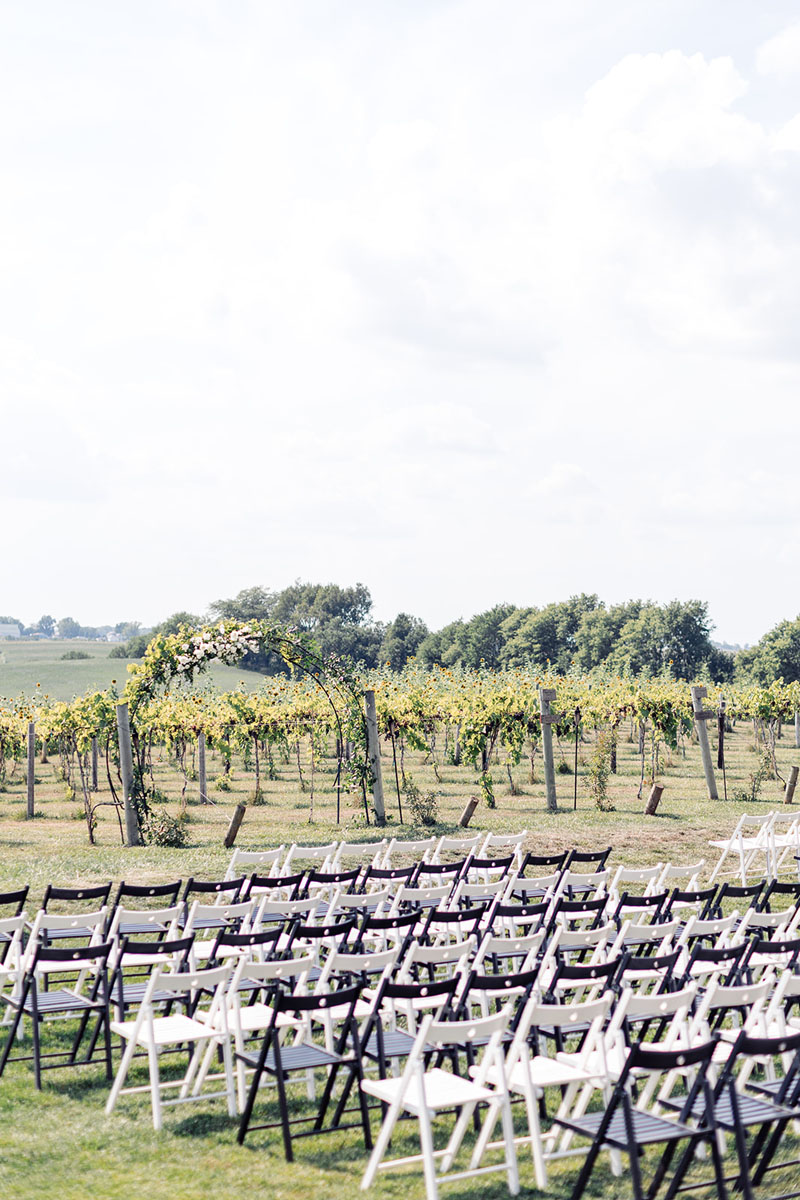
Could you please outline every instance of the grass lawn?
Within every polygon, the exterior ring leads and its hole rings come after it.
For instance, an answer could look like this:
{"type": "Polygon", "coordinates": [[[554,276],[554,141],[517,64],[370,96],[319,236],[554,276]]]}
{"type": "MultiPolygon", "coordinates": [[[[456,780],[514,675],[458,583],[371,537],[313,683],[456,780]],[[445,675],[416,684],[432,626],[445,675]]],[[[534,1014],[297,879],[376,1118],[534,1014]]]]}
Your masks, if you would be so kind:
{"type": "MultiPolygon", "coordinates": [[[[36,1093],[28,1064],[14,1064],[0,1081],[0,1199],[16,1200],[52,1196],[64,1200],[145,1195],[151,1200],[255,1194],[270,1198],[304,1196],[355,1197],[366,1159],[359,1131],[355,1130],[298,1142],[296,1164],[285,1164],[277,1131],[253,1134],[241,1148],[235,1143],[236,1125],[219,1102],[167,1110],[164,1129],[157,1135],[151,1128],[147,1097],[124,1097],[110,1118],[102,1114],[108,1088],[100,1065],[49,1074],[42,1094],[36,1093]]],[[[504,761],[492,764],[498,808],[478,807],[471,828],[529,832],[529,847],[544,851],[570,846],[614,846],[610,864],[646,865],[667,860],[677,863],[715,859],[707,840],[728,833],[742,811],[764,812],[782,801],[781,784],[767,780],[757,803],[707,800],[697,745],[688,739],[684,752],[672,752],[659,777],[667,786],[657,816],[643,816],[644,800],[636,797],[640,771],[636,743],[621,738],[618,770],[609,787],[615,812],[598,812],[586,787],[586,762],[579,767],[577,811],[573,811],[573,774],[558,774],[559,813],[546,813],[540,759],[535,763],[536,781],[530,782],[530,765],[523,761],[511,773],[519,795],[511,796],[504,761]]],[[[32,913],[48,880],[64,884],[103,879],[164,880],[180,876],[221,877],[230,856],[221,845],[234,804],[253,796],[253,774],[236,758],[231,791],[216,790],[222,761],[209,754],[210,805],[199,804],[196,780],[186,780],[188,848],[122,848],[114,810],[101,808],[96,847],[89,847],[81,803],[67,791],[57,760],[37,764],[36,819],[25,821],[25,779],[19,767],[0,793],[0,890],[25,882],[33,886],[29,909],[32,913]]],[[[334,761],[326,758],[317,768],[312,822],[310,791],[301,792],[296,760],[276,758],[276,780],[263,780],[265,804],[249,805],[237,844],[254,850],[292,841],[321,843],[336,838],[372,840],[358,799],[342,795],[342,824],[335,824],[334,761]]],[[[439,791],[439,832],[455,831],[466,797],[477,791],[473,768],[436,765],[406,752],[406,766],[421,787],[439,791]]],[[[759,762],[749,726],[740,724],[727,740],[728,795],[745,785],[759,762]]],[[[375,1197],[423,1196],[422,1171],[405,1169],[381,1175],[371,1193],[375,1197]]],[[[185,779],[163,749],[155,752],[154,779],[175,813],[185,779]]],[[[391,833],[422,837],[428,830],[399,825],[390,745],[384,747],[383,769],[391,833]]],[[[447,1186],[446,1196],[491,1198],[508,1195],[502,1175],[447,1186]]],[[[630,1195],[630,1182],[596,1170],[589,1196],[621,1197],[630,1195]]],[[[552,1168],[550,1196],[568,1197],[577,1168],[572,1161],[552,1168]]],[[[791,729],[777,749],[781,772],[800,759],[791,729]]],[[[408,1122],[395,1140],[394,1153],[414,1153],[416,1126],[408,1122]]],[[[525,1148],[520,1153],[523,1195],[534,1192],[530,1158],[525,1148]]],[[[304,753],[301,763],[307,787],[311,766],[304,753]]],[[[586,761],[593,747],[589,741],[580,748],[586,761]]],[[[571,747],[564,747],[565,762],[572,763],[571,747]]]]}

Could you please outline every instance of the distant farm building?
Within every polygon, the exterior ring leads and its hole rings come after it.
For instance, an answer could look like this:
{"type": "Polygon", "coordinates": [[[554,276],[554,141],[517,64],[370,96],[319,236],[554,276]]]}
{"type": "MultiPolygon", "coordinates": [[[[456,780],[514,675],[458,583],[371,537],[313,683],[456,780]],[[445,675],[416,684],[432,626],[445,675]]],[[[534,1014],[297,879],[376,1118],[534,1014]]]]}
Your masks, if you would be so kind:
{"type": "Polygon", "coordinates": [[[0,640],[5,639],[19,639],[21,636],[21,628],[18,624],[12,623],[4,623],[0,625],[0,640]]]}

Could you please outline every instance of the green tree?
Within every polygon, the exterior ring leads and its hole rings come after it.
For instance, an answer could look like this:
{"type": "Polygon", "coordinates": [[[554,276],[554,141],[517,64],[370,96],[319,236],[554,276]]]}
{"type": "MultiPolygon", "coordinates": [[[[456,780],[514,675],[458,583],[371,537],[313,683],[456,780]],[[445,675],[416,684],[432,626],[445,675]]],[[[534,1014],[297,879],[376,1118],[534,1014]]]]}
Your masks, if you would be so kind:
{"type": "Polygon", "coordinates": [[[600,604],[597,595],[581,594],[572,596],[566,601],[550,603],[541,609],[527,609],[522,620],[514,620],[506,625],[507,640],[502,655],[502,663],[506,666],[520,666],[529,663],[543,668],[548,663],[564,674],[574,664],[578,646],[578,632],[585,615],[594,612],[600,604]]]}
{"type": "Polygon", "coordinates": [[[41,616],[35,627],[36,631],[47,637],[53,637],[55,631],[56,623],[55,619],[48,614],[41,616]]]}
{"type": "Polygon", "coordinates": [[[800,680],[800,615],[793,620],[784,620],[763,636],[756,645],[736,654],[735,665],[737,678],[754,681],[766,685],[779,678],[788,683],[800,680]]]}
{"type": "Polygon", "coordinates": [[[429,633],[426,625],[419,619],[402,611],[385,629],[381,643],[379,657],[382,664],[388,663],[394,670],[401,670],[408,660],[416,655],[419,647],[429,633]]]}
{"type": "Polygon", "coordinates": [[[58,637],[64,639],[75,638],[81,635],[83,629],[78,622],[72,617],[66,617],[59,620],[57,625],[58,637]]]}

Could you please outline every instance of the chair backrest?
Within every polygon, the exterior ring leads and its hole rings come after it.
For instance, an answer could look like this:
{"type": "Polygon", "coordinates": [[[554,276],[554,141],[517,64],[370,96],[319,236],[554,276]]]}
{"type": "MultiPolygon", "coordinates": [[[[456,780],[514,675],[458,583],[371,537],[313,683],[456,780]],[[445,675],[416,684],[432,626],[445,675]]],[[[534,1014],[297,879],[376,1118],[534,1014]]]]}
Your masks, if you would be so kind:
{"type": "Polygon", "coordinates": [[[79,976],[86,972],[105,975],[108,959],[114,947],[109,941],[86,946],[44,946],[40,943],[35,946],[26,966],[26,973],[34,979],[41,974],[53,973],[57,974],[77,972],[79,976]]]}
{"type": "Polygon", "coordinates": [[[618,930],[612,922],[607,924],[587,929],[583,928],[572,930],[564,929],[561,934],[559,946],[559,952],[567,958],[578,958],[578,961],[590,961],[595,962],[604,961],[607,956],[606,951],[614,941],[618,930]]]}
{"type": "Polygon", "coordinates": [[[534,867],[537,871],[543,867],[549,867],[559,873],[564,866],[568,856],[569,851],[564,851],[560,853],[541,855],[529,852],[523,857],[520,873],[522,877],[529,867],[534,867]]]}
{"type": "Polygon", "coordinates": [[[688,890],[694,890],[700,887],[700,874],[705,864],[705,858],[693,864],[683,865],[675,865],[671,863],[665,863],[656,885],[656,890],[668,889],[679,880],[683,881],[683,886],[688,890]]]}
{"type": "Polygon", "coordinates": [[[606,895],[610,872],[604,869],[588,873],[575,872],[568,866],[561,875],[559,886],[559,894],[571,899],[576,895],[595,897],[606,895]]]}
{"type": "Polygon", "coordinates": [[[565,865],[566,869],[572,869],[573,865],[588,866],[593,866],[596,872],[603,871],[612,849],[610,846],[604,849],[593,851],[585,851],[574,849],[569,852],[565,865]]]}
{"type": "Polygon", "coordinates": [[[255,895],[264,895],[271,898],[285,900],[293,900],[299,897],[302,891],[305,875],[304,871],[287,875],[261,875],[253,872],[242,891],[243,898],[249,898],[255,895]]]}
{"type": "Polygon", "coordinates": [[[362,984],[366,984],[370,975],[392,975],[396,966],[400,951],[400,945],[378,953],[353,953],[347,950],[332,950],[327,957],[317,981],[315,990],[331,990],[331,983],[335,981],[339,987],[345,982],[353,982],[354,978],[359,978],[362,984]]]}
{"type": "Polygon", "coordinates": [[[241,932],[222,928],[217,933],[209,961],[209,966],[227,957],[244,958],[253,961],[264,961],[276,955],[282,950],[285,943],[285,932],[279,925],[271,928],[241,932]]]}
{"type": "Polygon", "coordinates": [[[471,837],[462,837],[464,838],[442,836],[439,840],[431,857],[430,861],[434,863],[440,862],[443,853],[455,853],[463,860],[472,852],[476,851],[485,837],[484,833],[479,832],[471,837]]]}
{"type": "Polygon", "coordinates": [[[661,877],[663,870],[663,862],[649,868],[627,868],[619,865],[612,878],[609,887],[609,893],[613,896],[618,896],[623,885],[627,893],[631,884],[645,887],[644,895],[650,894],[652,890],[660,890],[654,886],[661,877]]]}
{"type": "Polygon", "coordinates": [[[332,861],[332,869],[338,870],[344,861],[354,859],[364,866],[371,864],[378,866],[382,865],[388,844],[385,838],[379,841],[369,842],[340,842],[332,861]]]}
{"type": "MultiPolygon", "coordinates": [[[[183,881],[179,879],[172,882],[161,884],[131,884],[123,880],[119,885],[111,908],[112,916],[116,907],[128,900],[137,900],[141,902],[148,900],[155,901],[163,908],[176,905],[183,881]]],[[[144,906],[140,903],[137,907],[140,909],[144,906]]]]}
{"type": "Polygon", "coordinates": [[[17,916],[23,911],[30,887],[27,885],[22,888],[4,892],[0,892],[0,912],[5,908],[13,908],[13,912],[4,914],[10,916],[17,916]]]}
{"type": "Polygon", "coordinates": [[[424,969],[430,978],[443,972],[448,976],[462,977],[468,968],[469,962],[477,949],[477,940],[473,935],[465,939],[447,944],[430,946],[415,940],[401,958],[397,978],[398,982],[409,982],[424,969]]]}
{"type": "Polygon", "coordinates": [[[388,948],[391,943],[401,944],[401,958],[417,932],[420,916],[416,909],[405,913],[391,913],[385,916],[367,914],[363,919],[356,942],[358,948],[367,945],[373,945],[376,950],[388,948]]]}
{"type": "Polygon", "coordinates": [[[474,963],[475,969],[484,970],[484,964],[490,961],[496,965],[513,959],[518,970],[525,970],[532,967],[540,955],[545,940],[546,932],[543,928],[534,933],[521,936],[508,936],[489,932],[484,936],[476,953],[474,963]]]}
{"type": "Polygon", "coordinates": [[[760,1019],[773,987],[771,979],[754,984],[728,985],[714,978],[700,996],[695,1014],[691,1023],[691,1035],[694,1040],[723,1027],[730,1014],[735,1014],[742,1026],[751,1030],[758,1027],[760,1019]]]}
{"type": "Polygon", "coordinates": [[[234,849],[232,857],[226,871],[225,879],[234,879],[242,873],[255,868],[262,872],[265,867],[269,867],[276,873],[285,856],[285,846],[281,845],[277,848],[265,851],[249,851],[234,849]]]}
{"type": "Polygon", "coordinates": [[[89,901],[98,900],[100,906],[106,906],[112,885],[112,880],[105,884],[83,887],[64,887],[48,884],[45,890],[41,908],[46,912],[52,900],[63,904],[67,903],[84,905],[89,901]]]}
{"type": "Polygon", "coordinates": [[[357,883],[361,875],[361,867],[357,866],[348,870],[332,871],[307,871],[302,889],[302,895],[318,894],[331,895],[334,890],[349,892],[355,891],[357,883]]]}
{"type": "Polygon", "coordinates": [[[450,910],[431,908],[427,910],[420,936],[420,940],[432,943],[459,940],[472,934],[477,935],[489,910],[488,905],[478,905],[474,907],[450,910]]]}
{"type": "Polygon", "coordinates": [[[199,900],[192,901],[184,927],[186,934],[201,929],[204,922],[213,921],[217,929],[219,923],[234,928],[246,927],[260,906],[260,900],[255,897],[251,899],[229,903],[204,904],[199,900]]]}
{"type": "Polygon", "coordinates": [[[445,902],[452,892],[452,884],[448,882],[438,885],[421,886],[402,884],[395,892],[391,900],[391,912],[397,912],[410,909],[420,909],[430,907],[439,907],[445,902]]]}
{"type": "Polygon", "coordinates": [[[114,941],[133,932],[138,937],[144,937],[151,933],[158,941],[178,936],[178,928],[185,909],[182,904],[174,904],[170,907],[158,909],[129,909],[117,904],[113,912],[107,935],[108,939],[114,941]]]}
{"type": "Polygon", "coordinates": [[[667,953],[680,936],[684,928],[678,918],[669,921],[652,923],[638,923],[627,919],[622,922],[612,953],[619,953],[625,948],[641,948],[641,952],[667,953]]]}
{"type": "Polygon", "coordinates": [[[681,1037],[684,1044],[689,1044],[689,1019],[697,994],[697,985],[693,983],[674,991],[661,991],[656,994],[635,992],[625,989],[624,1014],[623,1024],[628,1034],[628,1040],[643,1040],[649,1037],[655,1026],[654,1040],[667,1048],[681,1037]],[[630,1030],[635,1027],[635,1037],[631,1037],[630,1030]]]}
{"type": "Polygon", "coordinates": [[[246,881],[244,875],[234,879],[228,879],[213,881],[203,881],[190,877],[187,881],[181,899],[187,901],[198,895],[215,896],[220,904],[233,903],[237,900],[246,881]]]}
{"type": "Polygon", "coordinates": [[[15,915],[0,918],[0,982],[9,976],[16,975],[22,967],[23,961],[23,949],[26,926],[26,914],[24,910],[15,915]]]}
{"type": "Polygon", "coordinates": [[[296,871],[295,863],[300,862],[318,864],[318,869],[324,871],[330,869],[330,865],[338,849],[338,841],[334,841],[323,845],[300,845],[293,843],[286,855],[281,868],[281,873],[285,875],[291,871],[296,871]]]}
{"type": "Polygon", "coordinates": [[[420,860],[428,861],[433,853],[438,839],[432,834],[428,839],[405,840],[393,837],[388,844],[384,860],[384,866],[391,866],[393,858],[397,856],[412,857],[416,866],[420,860]]]}
{"type": "Polygon", "coordinates": [[[108,911],[105,906],[95,912],[80,912],[72,914],[57,914],[41,909],[37,912],[32,926],[29,944],[35,944],[40,940],[46,941],[50,930],[62,938],[80,938],[92,944],[99,944],[103,939],[108,911]]]}

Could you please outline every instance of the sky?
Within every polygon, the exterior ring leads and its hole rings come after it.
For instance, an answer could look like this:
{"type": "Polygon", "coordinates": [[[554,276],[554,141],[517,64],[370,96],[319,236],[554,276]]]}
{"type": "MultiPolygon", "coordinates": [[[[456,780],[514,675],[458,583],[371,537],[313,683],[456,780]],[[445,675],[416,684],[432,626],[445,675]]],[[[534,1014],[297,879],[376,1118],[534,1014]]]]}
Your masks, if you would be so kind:
{"type": "Polygon", "coordinates": [[[33,623],[44,612],[90,624],[158,621],[176,610],[199,611],[256,583],[277,591],[296,580],[368,585],[378,620],[410,611],[434,628],[502,603],[541,605],[585,590],[612,604],[628,598],[707,600],[717,639],[746,644],[800,610],[800,395],[800,13],[792,0],[292,0],[36,0],[0,0],[0,611],[33,623]]]}

